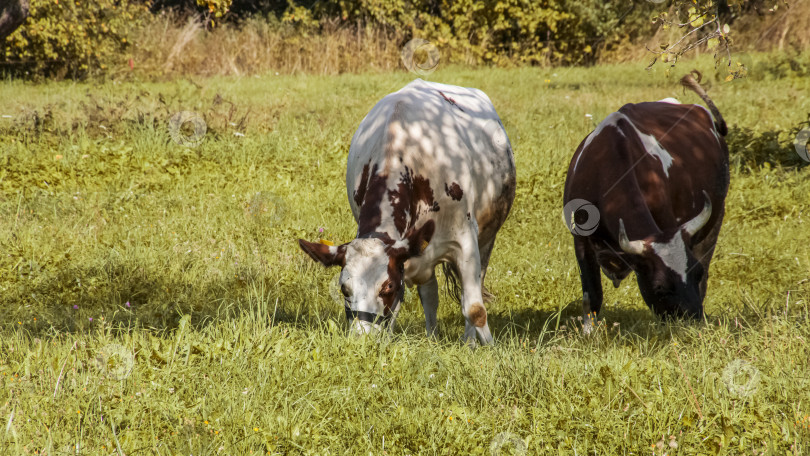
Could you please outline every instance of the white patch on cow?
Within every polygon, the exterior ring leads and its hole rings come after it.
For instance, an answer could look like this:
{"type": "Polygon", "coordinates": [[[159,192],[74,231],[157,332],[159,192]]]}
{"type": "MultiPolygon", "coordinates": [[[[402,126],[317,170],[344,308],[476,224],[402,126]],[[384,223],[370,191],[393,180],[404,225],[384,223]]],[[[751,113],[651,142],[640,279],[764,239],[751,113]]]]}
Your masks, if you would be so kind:
{"type": "Polygon", "coordinates": [[[408,249],[409,247],[409,243],[407,239],[402,239],[395,242],[392,247],[393,249],[397,249],[401,248],[408,249]]]}
{"type": "Polygon", "coordinates": [[[338,251],[337,247],[335,246],[329,246],[329,253],[333,256],[337,255],[338,251]]]}
{"type": "Polygon", "coordinates": [[[360,335],[367,334],[375,334],[382,331],[382,326],[380,325],[364,321],[358,319],[354,319],[351,323],[350,328],[350,334],[360,335]]]}
{"type": "Polygon", "coordinates": [[[712,127],[709,129],[711,133],[712,133],[716,140],[719,146],[721,144],[719,135],[714,127],[712,127]]]}
{"type": "Polygon", "coordinates": [[[684,284],[687,280],[687,259],[686,248],[681,233],[677,232],[669,242],[665,243],[659,243],[655,242],[651,243],[653,251],[662,261],[666,266],[680,276],[684,284]]]}
{"type": "Polygon", "coordinates": [[[665,175],[669,177],[668,171],[673,162],[673,159],[669,152],[664,149],[653,135],[645,134],[639,131],[631,121],[627,119],[633,127],[638,137],[641,141],[647,153],[658,158],[662,165],[665,175]]]}
{"type": "Polygon", "coordinates": [[[658,101],[661,102],[673,104],[680,104],[680,103],[677,99],[670,97],[668,97],[658,101]]]}
{"type": "Polygon", "coordinates": [[[573,171],[575,171],[580,160],[588,147],[595,138],[599,136],[604,129],[608,127],[614,127],[624,138],[624,133],[617,126],[618,121],[622,119],[628,120],[625,115],[618,112],[614,112],[609,115],[597,126],[595,130],[588,135],[574,165],[573,171]]]}
{"type": "Polygon", "coordinates": [[[353,310],[369,312],[377,314],[383,313],[381,302],[377,299],[379,290],[382,284],[388,277],[388,266],[389,258],[385,251],[385,244],[378,238],[358,238],[349,243],[346,250],[346,263],[341,273],[340,284],[346,284],[353,291],[350,297],[350,306],[353,310]]]}
{"type": "Polygon", "coordinates": [[[617,128],[617,131],[624,136],[624,132],[617,127],[618,120],[625,119],[633,128],[637,136],[644,146],[647,153],[658,158],[667,177],[669,177],[668,171],[673,162],[672,156],[660,144],[654,136],[640,132],[630,119],[622,113],[617,112],[613,112],[605,118],[587,138],[574,165],[575,172],[579,161],[587,148],[594,139],[599,136],[604,128],[609,127],[617,128]]]}

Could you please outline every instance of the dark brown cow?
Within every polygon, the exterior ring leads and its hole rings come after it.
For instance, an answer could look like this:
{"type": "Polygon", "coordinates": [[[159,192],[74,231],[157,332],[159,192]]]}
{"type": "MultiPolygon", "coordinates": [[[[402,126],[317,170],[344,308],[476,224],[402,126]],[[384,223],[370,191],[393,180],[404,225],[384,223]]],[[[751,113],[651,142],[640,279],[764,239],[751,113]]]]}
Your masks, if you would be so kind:
{"type": "Polygon", "coordinates": [[[640,291],[647,305],[658,315],[684,315],[695,318],[702,318],[709,266],[724,216],[724,202],[729,184],[728,150],[724,139],[727,129],[721,114],[694,78],[687,74],[681,83],[700,95],[711,111],[699,105],[680,104],[674,99],[625,105],[605,118],[580,144],[570,163],[564,193],[564,218],[574,237],[575,252],[581,275],[586,333],[591,327],[591,313],[598,314],[603,301],[600,267],[616,288],[631,271],[635,272],[640,291]]]}

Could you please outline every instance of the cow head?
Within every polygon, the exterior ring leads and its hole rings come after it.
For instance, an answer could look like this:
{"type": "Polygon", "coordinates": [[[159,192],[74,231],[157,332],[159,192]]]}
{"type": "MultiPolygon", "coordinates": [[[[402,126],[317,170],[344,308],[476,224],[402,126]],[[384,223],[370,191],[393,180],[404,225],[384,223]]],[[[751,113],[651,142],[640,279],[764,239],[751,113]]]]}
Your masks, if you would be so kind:
{"type": "Polygon", "coordinates": [[[665,316],[683,315],[697,319],[701,318],[703,314],[702,302],[703,298],[700,288],[706,272],[699,260],[695,258],[689,246],[692,236],[708,222],[712,209],[707,194],[707,201],[702,212],[676,229],[668,230],[641,240],[630,241],[627,236],[623,220],[619,219],[619,242],[621,249],[632,257],[640,292],[645,301],[657,314],[665,316]]]}
{"type": "Polygon", "coordinates": [[[348,243],[338,246],[330,246],[299,239],[299,245],[311,258],[327,267],[338,266],[342,268],[339,278],[339,286],[344,298],[345,311],[352,332],[361,334],[379,330],[396,317],[404,292],[404,265],[408,259],[420,254],[425,244],[430,241],[434,231],[434,221],[429,221],[418,229],[411,229],[400,241],[393,241],[387,236],[357,238],[348,243]]]}

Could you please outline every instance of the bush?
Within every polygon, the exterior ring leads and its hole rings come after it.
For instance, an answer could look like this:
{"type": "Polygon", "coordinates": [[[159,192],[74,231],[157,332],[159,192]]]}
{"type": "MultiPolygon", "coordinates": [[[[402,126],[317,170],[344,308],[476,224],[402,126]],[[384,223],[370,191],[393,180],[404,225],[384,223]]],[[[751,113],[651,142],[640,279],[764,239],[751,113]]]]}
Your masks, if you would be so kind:
{"type": "Polygon", "coordinates": [[[463,0],[414,1],[404,0],[343,0],[339,1],[315,2],[310,8],[291,6],[299,11],[304,8],[319,22],[337,17],[349,24],[379,26],[406,36],[417,36],[431,41],[444,51],[442,56],[449,55],[450,59],[467,63],[522,64],[593,62],[597,54],[611,42],[651,31],[649,17],[653,4],[590,0],[499,0],[495,1],[463,0]]]}
{"type": "MultiPolygon", "coordinates": [[[[481,64],[502,66],[590,64],[619,55],[629,49],[644,49],[642,44],[658,27],[650,19],[662,15],[665,8],[674,14],[693,4],[691,0],[673,0],[666,2],[603,0],[95,0],[31,0],[31,15],[23,26],[6,39],[0,58],[0,67],[13,74],[81,77],[90,74],[108,74],[111,66],[127,72],[126,63],[131,56],[139,67],[159,72],[182,70],[197,74],[219,74],[226,70],[214,66],[224,64],[232,74],[270,69],[285,71],[286,61],[291,71],[328,73],[399,67],[399,50],[412,38],[426,39],[438,48],[443,63],[481,64]],[[219,57],[205,47],[224,39],[230,47],[219,57]],[[330,56],[329,66],[318,61],[324,52],[330,56]],[[164,14],[168,8],[176,13],[164,14]],[[200,50],[197,55],[185,55],[200,50]]],[[[759,14],[762,5],[776,0],[702,0],[701,4],[718,7],[726,14],[759,14]]],[[[807,72],[787,61],[782,72],[807,72]]]]}
{"type": "Polygon", "coordinates": [[[121,53],[128,45],[133,32],[138,29],[149,16],[148,10],[143,2],[124,0],[96,0],[88,1],[54,0],[30,0],[30,15],[24,24],[5,40],[2,58],[12,74],[30,72],[50,76],[63,76],[69,73],[78,76],[104,70],[114,60],[122,61],[121,53]]]}

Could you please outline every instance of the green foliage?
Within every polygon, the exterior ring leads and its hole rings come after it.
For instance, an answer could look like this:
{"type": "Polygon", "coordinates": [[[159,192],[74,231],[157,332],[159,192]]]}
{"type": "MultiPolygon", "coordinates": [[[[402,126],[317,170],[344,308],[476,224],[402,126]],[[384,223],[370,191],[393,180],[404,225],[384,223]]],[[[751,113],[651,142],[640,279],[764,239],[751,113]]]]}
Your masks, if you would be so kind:
{"type": "Polygon", "coordinates": [[[356,23],[386,27],[393,32],[403,33],[408,37],[417,37],[431,41],[451,60],[469,63],[491,63],[503,65],[550,63],[580,63],[593,61],[596,54],[612,41],[649,32],[647,14],[651,7],[647,4],[627,4],[619,2],[556,0],[502,0],[494,1],[464,0],[458,1],[444,0],[435,2],[400,0],[388,1],[344,0],[336,2],[316,2],[312,9],[315,18],[325,22],[337,16],[351,25],[356,23]]]}
{"type": "MultiPolygon", "coordinates": [[[[678,60],[692,50],[702,46],[713,52],[717,62],[730,58],[733,44],[731,22],[746,10],[765,10],[776,11],[781,6],[787,6],[788,2],[784,0],[675,0],[663,3],[661,8],[654,12],[651,20],[665,31],[671,30],[670,40],[659,43],[659,49],[651,51],[655,56],[649,66],[651,67],[660,60],[673,68],[678,60]]],[[[746,70],[730,67],[725,77],[728,81],[743,77],[746,70]]]]}
{"type": "Polygon", "coordinates": [[[79,75],[105,70],[113,61],[122,65],[126,62],[122,53],[130,43],[131,35],[149,15],[143,2],[127,0],[99,0],[87,1],[57,0],[30,0],[30,15],[24,24],[2,43],[3,54],[0,59],[9,63],[13,72],[21,73],[25,71],[39,72],[48,75],[79,75]]]}
{"type": "Polygon", "coordinates": [[[730,129],[727,139],[728,146],[734,153],[731,158],[732,163],[741,169],[748,170],[757,169],[761,167],[769,168],[775,166],[798,167],[804,167],[809,164],[796,152],[794,141],[802,130],[810,130],[810,119],[786,131],[777,130],[759,131],[755,128],[747,127],[735,127],[730,129]]]}
{"type": "Polygon", "coordinates": [[[233,3],[233,0],[196,0],[198,6],[203,7],[211,14],[215,17],[219,18],[228,13],[233,3]]]}

